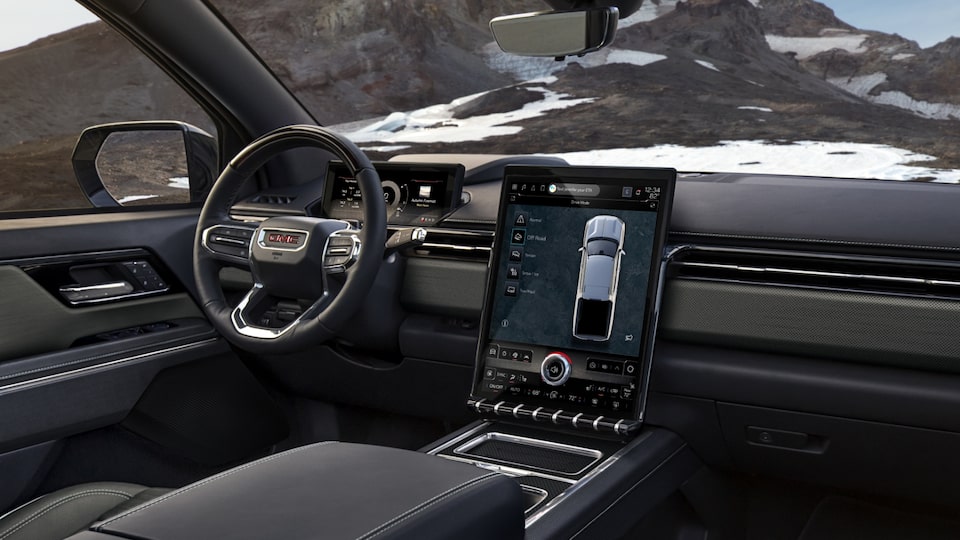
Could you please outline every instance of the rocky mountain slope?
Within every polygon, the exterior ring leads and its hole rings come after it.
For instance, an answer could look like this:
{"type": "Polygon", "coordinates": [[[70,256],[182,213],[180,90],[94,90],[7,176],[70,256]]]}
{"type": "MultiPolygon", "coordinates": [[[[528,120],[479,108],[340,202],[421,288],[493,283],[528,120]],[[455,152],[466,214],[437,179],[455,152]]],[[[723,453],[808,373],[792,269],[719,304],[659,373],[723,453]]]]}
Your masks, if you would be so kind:
{"type": "MultiPolygon", "coordinates": [[[[960,169],[960,145],[956,145],[960,114],[960,39],[951,39],[927,49],[899,36],[857,29],[838,19],[829,8],[812,0],[645,0],[637,13],[625,19],[611,48],[565,61],[508,57],[492,45],[486,23],[492,16],[543,8],[539,0],[387,0],[375,2],[290,0],[217,0],[213,1],[324,125],[368,119],[366,128],[344,127],[377,158],[401,151],[569,152],[599,148],[629,148],[670,144],[701,147],[727,140],[763,140],[781,144],[802,140],[880,143],[937,157],[925,166],[960,169]]],[[[90,123],[176,117],[212,130],[209,121],[159,70],[102,24],[94,23],[46,38],[0,56],[0,183],[70,178],[69,152],[76,135],[90,123]]],[[[77,196],[52,188],[35,193],[55,205],[59,199],[77,196]]]]}

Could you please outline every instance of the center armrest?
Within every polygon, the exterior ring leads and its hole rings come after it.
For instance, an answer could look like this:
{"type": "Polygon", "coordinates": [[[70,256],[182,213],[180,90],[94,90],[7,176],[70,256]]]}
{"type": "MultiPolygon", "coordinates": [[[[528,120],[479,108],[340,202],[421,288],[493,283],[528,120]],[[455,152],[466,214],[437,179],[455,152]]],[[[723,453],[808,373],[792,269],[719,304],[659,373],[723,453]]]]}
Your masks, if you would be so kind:
{"type": "Polygon", "coordinates": [[[91,531],[80,533],[76,538],[108,538],[114,536],[152,540],[184,540],[217,538],[244,539],[282,538],[287,539],[389,539],[406,538],[427,539],[456,538],[461,539],[522,538],[524,533],[523,502],[519,485],[511,478],[473,466],[415,452],[374,446],[331,442],[302,447],[246,464],[172,492],[111,519],[94,525],[91,531]]]}

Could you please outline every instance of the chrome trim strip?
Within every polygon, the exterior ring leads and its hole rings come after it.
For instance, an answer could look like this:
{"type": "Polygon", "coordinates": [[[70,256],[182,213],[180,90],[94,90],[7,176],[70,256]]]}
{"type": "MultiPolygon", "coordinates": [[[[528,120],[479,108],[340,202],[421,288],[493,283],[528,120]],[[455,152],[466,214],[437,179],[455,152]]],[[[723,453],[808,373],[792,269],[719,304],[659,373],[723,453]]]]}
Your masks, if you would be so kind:
{"type": "Polygon", "coordinates": [[[595,431],[599,431],[599,422],[605,417],[601,416],[599,416],[594,420],[593,424],[593,428],[595,431]]]}
{"type": "Polygon", "coordinates": [[[121,364],[145,359],[155,356],[198,348],[218,342],[220,338],[212,337],[197,342],[185,344],[122,358],[54,374],[0,386],[0,396],[12,390],[18,390],[52,382],[58,379],[67,379],[84,373],[91,372],[121,364]]]}
{"type": "Polygon", "coordinates": [[[523,492],[534,494],[532,495],[539,496],[539,498],[535,503],[525,510],[525,514],[543,502],[544,499],[548,496],[548,492],[546,490],[532,486],[521,484],[521,488],[523,492]]]}
{"type": "Polygon", "coordinates": [[[513,417],[519,419],[518,412],[523,406],[523,404],[518,404],[512,411],[513,417]]]}
{"type": "Polygon", "coordinates": [[[475,459],[469,459],[464,457],[444,454],[436,456],[440,458],[466,463],[488,470],[490,470],[517,477],[524,476],[532,476],[570,484],[572,486],[578,482],[569,478],[564,478],[536,471],[521,469],[504,465],[495,464],[475,459]]]}
{"type": "Polygon", "coordinates": [[[562,410],[557,410],[552,416],[552,422],[555,424],[557,424],[557,417],[564,411],[562,410]]]}
{"type": "Polygon", "coordinates": [[[486,398],[479,399],[481,400],[475,402],[474,406],[475,410],[479,413],[481,413],[481,404],[486,401],[486,398]]]}
{"type": "Polygon", "coordinates": [[[489,421],[485,421],[473,429],[469,430],[439,446],[427,451],[427,454],[434,455],[452,446],[476,433],[485,430],[493,424],[489,421]]]}
{"type": "Polygon", "coordinates": [[[539,421],[537,418],[537,416],[538,412],[544,408],[542,405],[541,407],[537,407],[532,413],[532,417],[533,421],[539,421]]]}
{"type": "MultiPolygon", "coordinates": [[[[944,270],[959,270],[960,265],[950,261],[910,258],[903,258],[810,252],[800,252],[793,250],[780,250],[705,246],[689,244],[677,247],[676,252],[687,251],[752,256],[774,256],[799,260],[881,264],[921,267],[944,270]]],[[[943,287],[960,287],[960,281],[933,279],[901,275],[868,274],[811,270],[778,266],[762,267],[732,264],[689,261],[675,261],[674,265],[679,268],[701,268],[760,274],[766,273],[772,276],[791,276],[820,277],[844,280],[860,280],[898,284],[925,285],[943,287]]],[[[922,297],[936,297],[940,295],[894,291],[872,290],[868,287],[856,287],[846,288],[765,281],[765,285],[799,287],[821,290],[842,290],[854,292],[876,292],[899,296],[922,297]]],[[[718,281],[737,282],[736,279],[713,278],[692,276],[693,279],[710,279],[718,281]]]]}
{"type": "Polygon", "coordinates": [[[577,415],[572,418],[572,425],[575,429],[577,426],[577,420],[585,413],[578,413],[577,415]]]}
{"type": "MultiPolygon", "coordinates": [[[[598,450],[540,439],[531,438],[492,431],[473,438],[455,448],[452,452],[459,455],[471,456],[477,459],[494,459],[469,453],[469,451],[484,443],[491,441],[504,441],[510,443],[546,449],[585,457],[594,459],[578,471],[569,473],[560,471],[552,471],[559,474],[574,476],[578,475],[592,466],[603,457],[603,453],[598,450]]],[[[517,467],[524,467],[522,463],[513,463],[517,467]]],[[[548,470],[543,468],[527,465],[535,469],[548,470]]]]}
{"type": "Polygon", "coordinates": [[[467,246],[452,244],[445,244],[428,242],[424,242],[418,246],[414,246],[414,248],[432,248],[451,249],[461,251],[484,251],[488,252],[492,251],[492,248],[480,246],[467,246]]]}
{"type": "MultiPolygon", "coordinates": [[[[621,433],[620,429],[621,425],[626,421],[623,419],[621,419],[614,425],[613,430],[614,432],[619,434],[621,433]]],[[[626,434],[626,430],[624,430],[623,434],[626,434]]]]}

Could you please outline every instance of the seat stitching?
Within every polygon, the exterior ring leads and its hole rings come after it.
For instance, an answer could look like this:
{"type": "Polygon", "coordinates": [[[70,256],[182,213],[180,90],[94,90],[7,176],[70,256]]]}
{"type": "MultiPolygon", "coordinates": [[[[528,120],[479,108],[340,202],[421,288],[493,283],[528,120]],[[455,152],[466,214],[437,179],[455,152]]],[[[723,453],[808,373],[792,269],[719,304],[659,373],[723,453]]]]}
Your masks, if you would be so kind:
{"type": "Polygon", "coordinates": [[[388,530],[399,525],[403,522],[426,510],[428,508],[455,494],[483,481],[499,475],[499,473],[492,472],[482,476],[474,478],[449,489],[438,495],[414,507],[409,509],[358,538],[358,540],[365,540],[373,538],[384,533],[388,530]]]}
{"type": "Polygon", "coordinates": [[[46,508],[39,509],[30,516],[26,516],[11,529],[0,535],[0,540],[7,538],[33,521],[56,508],[72,500],[92,495],[112,495],[124,497],[128,500],[132,499],[134,495],[117,490],[91,490],[79,492],[50,502],[46,504],[46,508]]]}
{"type": "MultiPolygon", "coordinates": [[[[304,450],[338,442],[336,441],[325,441],[317,444],[297,448],[279,454],[275,454],[233,469],[228,470],[199,482],[185,487],[153,500],[147,503],[133,508],[121,514],[103,522],[97,526],[97,530],[102,530],[102,528],[114,522],[148,508],[169,499],[215,481],[240,472],[251,467],[271,461],[278,458],[296,453],[304,450]]],[[[4,540],[1,536],[0,540],[4,540]]]]}

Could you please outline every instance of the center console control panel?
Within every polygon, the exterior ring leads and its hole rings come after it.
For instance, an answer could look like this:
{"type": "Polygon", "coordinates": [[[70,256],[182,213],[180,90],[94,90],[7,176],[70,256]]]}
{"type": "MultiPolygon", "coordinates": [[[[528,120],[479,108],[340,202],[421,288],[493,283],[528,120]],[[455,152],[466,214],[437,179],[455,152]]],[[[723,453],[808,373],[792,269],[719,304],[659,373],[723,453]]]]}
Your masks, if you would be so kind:
{"type": "Polygon", "coordinates": [[[627,436],[640,427],[657,320],[662,270],[662,257],[676,174],[672,169],[511,166],[506,168],[494,251],[491,259],[474,384],[469,404],[480,413],[627,436]]]}

